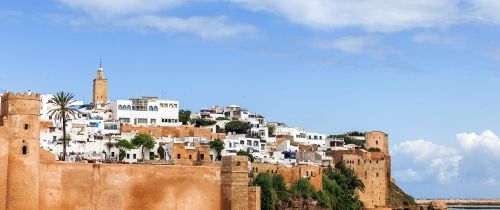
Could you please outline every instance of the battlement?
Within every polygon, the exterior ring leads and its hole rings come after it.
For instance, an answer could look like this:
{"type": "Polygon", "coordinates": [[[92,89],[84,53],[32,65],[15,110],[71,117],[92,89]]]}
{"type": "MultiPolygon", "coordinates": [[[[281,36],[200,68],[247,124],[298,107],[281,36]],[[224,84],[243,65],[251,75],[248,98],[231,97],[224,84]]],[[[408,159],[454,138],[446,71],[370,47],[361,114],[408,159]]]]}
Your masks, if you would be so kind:
{"type": "Polygon", "coordinates": [[[39,94],[29,92],[21,93],[17,93],[7,92],[1,97],[1,101],[0,116],[15,115],[39,115],[40,113],[41,99],[41,95],[39,94]]]}
{"type": "Polygon", "coordinates": [[[18,99],[35,100],[39,100],[41,97],[41,95],[37,93],[27,92],[19,93],[9,92],[8,92],[3,95],[2,96],[2,100],[13,99],[18,99]]]}
{"type": "Polygon", "coordinates": [[[248,173],[248,157],[246,156],[225,156],[223,157],[222,158],[222,164],[221,168],[222,172],[241,172],[248,173]]]}

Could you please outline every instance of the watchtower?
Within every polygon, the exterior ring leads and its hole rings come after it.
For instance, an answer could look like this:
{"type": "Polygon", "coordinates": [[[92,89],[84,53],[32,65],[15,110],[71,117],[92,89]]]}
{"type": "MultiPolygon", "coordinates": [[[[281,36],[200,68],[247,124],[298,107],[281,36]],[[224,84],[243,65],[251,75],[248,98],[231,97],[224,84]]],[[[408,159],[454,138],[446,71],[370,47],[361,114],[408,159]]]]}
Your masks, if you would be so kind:
{"type": "Polygon", "coordinates": [[[248,156],[226,156],[222,158],[221,176],[222,188],[222,195],[223,209],[238,210],[248,210],[248,194],[249,196],[248,187],[249,182],[248,173],[248,156]]]}
{"type": "MultiPolygon", "coordinates": [[[[6,177],[5,196],[1,199],[5,199],[5,209],[38,209],[39,199],[39,165],[40,157],[39,152],[40,144],[39,140],[40,134],[40,124],[39,120],[41,101],[40,94],[26,93],[6,93],[1,100],[0,116],[1,120],[0,137],[0,143],[9,145],[0,147],[0,164],[7,163],[6,177]]],[[[0,210],[2,207],[0,202],[0,204],[0,210]]],[[[1,191],[3,186],[0,186],[1,191]]]]}
{"type": "Polygon", "coordinates": [[[389,154],[388,143],[388,134],[385,133],[380,131],[370,131],[372,132],[367,132],[365,136],[366,140],[366,145],[365,145],[367,149],[373,148],[377,148],[381,150],[380,151],[387,155],[389,154]]]}

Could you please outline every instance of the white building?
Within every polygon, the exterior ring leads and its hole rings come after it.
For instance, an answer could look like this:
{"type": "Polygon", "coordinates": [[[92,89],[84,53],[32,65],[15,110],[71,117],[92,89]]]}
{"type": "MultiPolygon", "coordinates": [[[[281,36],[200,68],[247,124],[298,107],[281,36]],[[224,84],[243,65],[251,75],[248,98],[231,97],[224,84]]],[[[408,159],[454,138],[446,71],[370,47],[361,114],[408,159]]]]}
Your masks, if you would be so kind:
{"type": "Polygon", "coordinates": [[[143,97],[139,98],[126,100],[117,100],[110,103],[109,107],[112,111],[112,118],[119,121],[124,124],[139,125],[148,126],[152,125],[165,126],[180,126],[179,117],[179,102],[174,100],[159,99],[156,97],[143,97]]]}

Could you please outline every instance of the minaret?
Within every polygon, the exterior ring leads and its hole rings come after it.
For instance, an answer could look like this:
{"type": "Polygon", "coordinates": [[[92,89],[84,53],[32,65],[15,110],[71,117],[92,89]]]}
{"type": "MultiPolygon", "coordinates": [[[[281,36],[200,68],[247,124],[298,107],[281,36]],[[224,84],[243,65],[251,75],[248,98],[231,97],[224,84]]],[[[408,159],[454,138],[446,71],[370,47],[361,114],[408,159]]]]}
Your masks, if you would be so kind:
{"type": "Polygon", "coordinates": [[[107,104],[109,100],[108,95],[108,83],[107,79],[104,78],[104,71],[102,67],[102,63],[101,61],[97,72],[97,78],[93,80],[93,103],[94,105],[98,105],[107,104]]]}

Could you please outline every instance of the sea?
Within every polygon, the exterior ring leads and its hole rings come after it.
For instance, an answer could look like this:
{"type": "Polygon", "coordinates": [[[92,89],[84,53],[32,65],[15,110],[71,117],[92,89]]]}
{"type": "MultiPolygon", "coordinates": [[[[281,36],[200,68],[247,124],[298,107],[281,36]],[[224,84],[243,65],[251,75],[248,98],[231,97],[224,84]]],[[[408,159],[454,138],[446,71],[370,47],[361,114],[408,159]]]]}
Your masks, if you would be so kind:
{"type": "Polygon", "coordinates": [[[450,205],[449,207],[448,205],[449,210],[500,210],[500,206],[482,206],[464,205],[458,206],[454,205],[450,205]]]}

